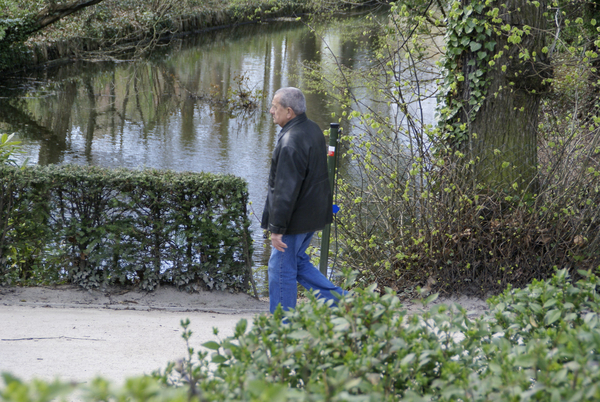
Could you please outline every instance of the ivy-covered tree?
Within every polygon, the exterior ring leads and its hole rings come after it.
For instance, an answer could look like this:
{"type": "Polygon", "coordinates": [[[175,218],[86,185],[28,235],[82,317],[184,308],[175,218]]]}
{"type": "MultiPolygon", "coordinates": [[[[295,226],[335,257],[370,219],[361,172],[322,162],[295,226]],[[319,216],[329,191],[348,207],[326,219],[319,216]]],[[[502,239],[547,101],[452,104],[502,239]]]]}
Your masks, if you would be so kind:
{"type": "Polygon", "coordinates": [[[495,2],[461,0],[454,2],[448,16],[446,39],[445,74],[442,116],[442,130],[447,137],[447,143],[454,157],[458,157],[460,167],[466,181],[493,190],[525,190],[534,194],[537,188],[536,179],[538,161],[537,136],[539,107],[542,94],[547,89],[546,80],[551,74],[546,45],[547,1],[514,0],[495,2]]]}
{"type": "Polygon", "coordinates": [[[587,93],[597,88],[598,22],[588,10],[596,10],[570,0],[550,1],[513,0],[506,2],[478,0],[452,0],[448,2],[409,0],[393,4],[385,18],[369,17],[374,26],[360,29],[357,40],[368,41],[370,53],[355,55],[336,54],[337,74],[325,75],[313,68],[314,88],[337,98],[341,125],[348,125],[342,139],[347,149],[340,168],[347,174],[338,181],[338,204],[342,206],[337,218],[343,264],[361,270],[359,279],[411,293],[420,286],[429,291],[468,292],[487,294],[510,284],[521,287],[534,278],[547,278],[553,265],[575,269],[598,266],[600,236],[597,204],[600,200],[600,135],[598,114],[582,112],[587,93]],[[437,96],[438,117],[427,116],[427,109],[435,104],[437,96]]]}

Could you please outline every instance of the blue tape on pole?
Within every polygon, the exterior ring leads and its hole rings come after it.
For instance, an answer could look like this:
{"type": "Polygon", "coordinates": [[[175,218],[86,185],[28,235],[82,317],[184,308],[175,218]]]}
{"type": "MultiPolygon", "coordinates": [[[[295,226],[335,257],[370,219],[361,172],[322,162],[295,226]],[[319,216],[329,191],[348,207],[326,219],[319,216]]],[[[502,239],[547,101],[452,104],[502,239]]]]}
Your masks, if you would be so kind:
{"type": "Polygon", "coordinates": [[[339,213],[340,207],[338,205],[334,204],[333,205],[333,214],[337,214],[338,211],[339,213]]]}

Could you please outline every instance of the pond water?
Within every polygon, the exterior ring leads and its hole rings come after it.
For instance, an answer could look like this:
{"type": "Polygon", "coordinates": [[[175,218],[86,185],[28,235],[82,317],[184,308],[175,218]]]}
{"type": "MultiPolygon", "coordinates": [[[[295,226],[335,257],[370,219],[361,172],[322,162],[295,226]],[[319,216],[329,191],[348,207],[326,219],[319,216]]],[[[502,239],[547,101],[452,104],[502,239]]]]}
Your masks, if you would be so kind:
{"type": "MultiPolygon", "coordinates": [[[[270,158],[279,130],[273,123],[268,111],[274,91],[283,86],[306,87],[303,63],[322,65],[331,61],[328,55],[331,49],[349,68],[360,68],[370,51],[368,34],[360,46],[345,37],[345,30],[356,29],[356,24],[348,23],[333,25],[321,36],[316,35],[302,22],[287,21],[260,25],[249,25],[203,33],[195,37],[174,41],[144,61],[112,63],[99,62],[73,63],[0,81],[0,132],[17,132],[29,164],[79,164],[139,169],[150,168],[233,174],[244,178],[248,183],[251,203],[253,239],[255,243],[254,263],[257,281],[263,289],[264,273],[261,269],[267,262],[270,250],[258,222],[264,204],[270,158]],[[233,108],[236,102],[222,102],[228,98],[236,100],[241,90],[249,92],[256,103],[256,109],[233,108]]],[[[339,112],[338,107],[329,105],[323,97],[306,92],[307,115],[324,129],[333,121],[332,112],[339,112]]]]}

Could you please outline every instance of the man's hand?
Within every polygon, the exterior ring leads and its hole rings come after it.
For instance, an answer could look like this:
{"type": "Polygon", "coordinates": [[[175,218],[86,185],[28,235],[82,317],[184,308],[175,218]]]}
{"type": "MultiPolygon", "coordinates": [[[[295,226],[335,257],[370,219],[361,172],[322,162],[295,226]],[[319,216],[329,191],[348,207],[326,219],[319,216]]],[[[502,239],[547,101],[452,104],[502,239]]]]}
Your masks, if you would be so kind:
{"type": "Polygon", "coordinates": [[[272,232],[271,237],[272,246],[276,249],[281,252],[284,252],[287,247],[287,246],[282,240],[282,234],[277,234],[273,233],[272,232]]]}

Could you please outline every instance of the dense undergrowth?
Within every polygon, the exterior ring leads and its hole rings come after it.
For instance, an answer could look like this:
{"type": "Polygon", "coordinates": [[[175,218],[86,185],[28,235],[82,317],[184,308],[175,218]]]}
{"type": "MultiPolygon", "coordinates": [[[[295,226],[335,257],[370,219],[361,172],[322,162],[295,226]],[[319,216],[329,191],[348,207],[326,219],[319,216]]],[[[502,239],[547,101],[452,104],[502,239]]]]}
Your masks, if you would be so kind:
{"type": "Polygon", "coordinates": [[[336,115],[346,133],[341,139],[344,152],[340,167],[346,174],[338,179],[336,199],[342,210],[337,217],[340,244],[338,262],[360,272],[359,283],[378,283],[381,292],[386,286],[413,296],[420,285],[447,294],[458,293],[481,295],[497,294],[509,284],[521,288],[535,279],[550,278],[555,267],[569,269],[576,278],[578,269],[595,269],[600,266],[600,128],[598,33],[597,8],[586,9],[573,2],[521,2],[539,7],[547,22],[542,51],[549,63],[536,79],[543,81],[542,89],[526,87],[531,78],[505,78],[506,66],[499,65],[503,52],[511,52],[521,60],[535,59],[524,44],[528,36],[540,32],[509,23],[519,11],[491,2],[450,2],[445,8],[416,13],[420,1],[392,5],[387,19],[365,18],[368,29],[356,28],[355,43],[367,42],[372,50],[357,69],[347,68],[347,60],[331,51],[336,64],[327,72],[307,64],[311,90],[319,92],[340,106],[336,115]],[[534,163],[530,166],[513,157],[515,150],[523,151],[525,134],[519,130],[496,133],[511,138],[514,144],[489,144],[468,129],[474,120],[452,121],[452,115],[470,107],[471,119],[491,119],[488,112],[478,117],[478,104],[507,98],[524,107],[514,111],[495,110],[498,119],[509,128],[511,113],[526,113],[538,110],[529,125],[537,144],[528,153],[534,163]],[[452,96],[468,80],[472,81],[471,96],[452,100],[452,96]],[[485,87],[495,78],[507,84],[487,94],[485,87]],[[432,118],[426,115],[428,102],[437,102],[437,115],[432,118]],[[467,67],[456,56],[472,57],[467,67]],[[507,183],[502,177],[505,171],[515,179],[507,183]],[[499,39],[508,45],[498,48],[499,39]],[[531,97],[529,104],[521,99],[531,97]],[[471,150],[482,149],[480,155],[471,150]]]}
{"type": "MultiPolygon", "coordinates": [[[[489,311],[476,318],[459,306],[435,305],[421,315],[408,316],[395,292],[389,289],[382,296],[374,287],[359,289],[332,308],[313,297],[294,311],[257,316],[251,326],[244,320],[237,323],[234,336],[205,343],[200,351],[196,353],[193,335],[187,328],[188,322],[182,322],[188,357],[156,372],[154,376],[128,379],[123,387],[117,387],[100,378],[76,389],[84,401],[130,400],[135,401],[378,401],[592,401],[600,399],[600,309],[599,278],[591,272],[581,272],[582,280],[572,283],[566,270],[560,270],[547,281],[534,281],[524,289],[508,288],[500,295],[489,300],[489,311]],[[280,324],[283,316],[290,322],[285,325],[280,324]]],[[[61,382],[49,383],[42,381],[23,382],[5,374],[0,399],[7,402],[48,401],[73,391],[73,386],[61,382]]]]}

